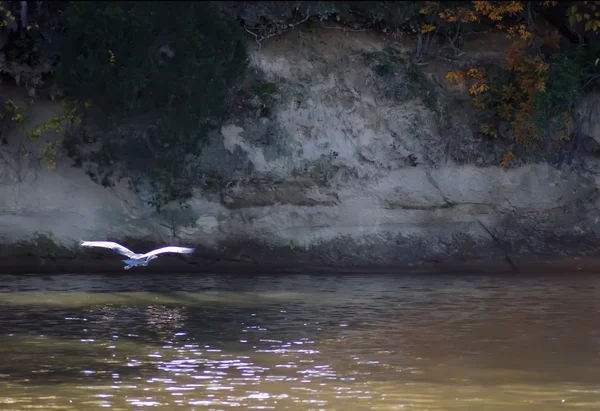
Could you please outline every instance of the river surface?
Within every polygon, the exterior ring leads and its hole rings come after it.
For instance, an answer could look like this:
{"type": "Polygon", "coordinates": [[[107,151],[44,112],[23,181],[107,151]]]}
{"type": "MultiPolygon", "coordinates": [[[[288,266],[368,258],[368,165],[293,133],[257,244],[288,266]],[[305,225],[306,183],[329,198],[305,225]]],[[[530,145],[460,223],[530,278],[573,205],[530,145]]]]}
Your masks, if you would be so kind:
{"type": "Polygon", "coordinates": [[[169,274],[148,276],[139,271],[115,275],[0,276],[0,410],[189,410],[269,409],[278,410],[507,410],[600,409],[600,276],[567,274],[559,276],[327,275],[276,275],[254,276],[169,274]]]}

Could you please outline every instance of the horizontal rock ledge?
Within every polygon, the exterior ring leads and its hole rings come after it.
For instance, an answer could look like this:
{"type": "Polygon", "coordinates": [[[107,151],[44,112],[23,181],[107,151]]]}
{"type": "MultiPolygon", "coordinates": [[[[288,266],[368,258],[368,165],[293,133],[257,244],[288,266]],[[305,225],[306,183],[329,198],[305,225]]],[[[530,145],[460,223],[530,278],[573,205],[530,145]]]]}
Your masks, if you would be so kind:
{"type": "Polygon", "coordinates": [[[127,271],[123,269],[123,265],[118,258],[45,258],[41,257],[27,258],[6,257],[0,258],[0,274],[25,275],[62,274],[116,274],[141,273],[170,275],[175,274],[230,274],[245,275],[268,274],[366,274],[391,274],[395,275],[418,274],[451,274],[492,275],[501,274],[522,275],[537,274],[568,275],[578,273],[600,273],[600,256],[583,258],[577,257],[544,258],[538,257],[506,259],[502,258],[479,260],[458,261],[454,260],[442,261],[423,260],[418,262],[391,264],[315,264],[303,263],[275,264],[253,263],[241,261],[192,258],[185,261],[172,259],[156,260],[145,267],[135,267],[127,271]]]}

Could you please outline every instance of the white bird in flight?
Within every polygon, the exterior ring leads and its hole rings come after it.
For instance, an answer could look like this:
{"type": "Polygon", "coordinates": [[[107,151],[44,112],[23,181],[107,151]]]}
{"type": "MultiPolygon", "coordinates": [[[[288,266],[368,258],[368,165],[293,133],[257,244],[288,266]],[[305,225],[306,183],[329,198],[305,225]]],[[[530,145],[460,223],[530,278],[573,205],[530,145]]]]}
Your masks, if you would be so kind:
{"type": "Polygon", "coordinates": [[[122,261],[126,264],[124,269],[127,270],[134,266],[147,266],[150,261],[158,257],[159,254],[167,253],[190,254],[194,252],[195,248],[189,248],[173,246],[168,246],[154,250],[144,254],[135,253],[127,248],[115,242],[101,241],[81,241],[80,245],[84,247],[96,247],[107,248],[127,257],[129,258],[122,261]]]}

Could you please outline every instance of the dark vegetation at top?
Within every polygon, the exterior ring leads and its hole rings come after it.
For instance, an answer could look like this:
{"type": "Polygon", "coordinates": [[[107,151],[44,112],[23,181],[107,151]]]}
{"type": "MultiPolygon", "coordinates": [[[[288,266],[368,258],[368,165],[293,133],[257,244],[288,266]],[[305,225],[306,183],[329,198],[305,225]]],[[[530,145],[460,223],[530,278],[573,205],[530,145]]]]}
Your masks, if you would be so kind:
{"type": "MultiPolygon", "coordinates": [[[[69,101],[67,114],[35,129],[32,138],[39,138],[45,131],[59,131],[63,123],[77,123],[60,142],[77,166],[86,167],[89,176],[108,187],[123,176],[158,210],[171,201],[185,202],[203,170],[198,170],[193,159],[200,154],[208,136],[232,111],[240,97],[252,92],[263,101],[278,88],[276,84],[257,81],[246,91],[240,86],[247,77],[247,41],[261,42],[309,22],[337,22],[353,30],[376,29],[393,36],[410,35],[416,39],[414,52],[408,59],[391,49],[365,55],[366,62],[385,80],[400,66],[410,83],[391,89],[393,99],[404,100],[419,96],[431,110],[441,110],[437,94],[418,69],[437,59],[454,62],[456,69],[448,73],[447,80],[466,87],[474,103],[481,137],[505,140],[514,146],[503,157],[502,165],[509,168],[519,150],[538,150],[544,141],[557,137],[559,142],[577,138],[575,107],[586,91],[597,87],[600,76],[599,51],[600,1],[537,2],[469,1],[436,2],[432,1],[387,2],[345,1],[283,1],[162,2],[136,1],[106,2],[40,2],[0,2],[0,48],[12,64],[35,67],[47,62],[56,72],[56,93],[69,101]],[[470,61],[461,49],[471,33],[498,31],[513,39],[503,64],[470,61]]],[[[22,74],[6,65],[3,71],[30,87],[22,74]]],[[[8,102],[4,106],[11,114],[15,110],[8,102]]],[[[46,77],[33,86],[50,83],[46,77]]],[[[5,118],[19,118],[15,113],[5,118]]]]}
{"type": "Polygon", "coordinates": [[[73,154],[82,161],[91,160],[99,166],[95,173],[108,177],[131,174],[135,189],[140,189],[138,182],[143,181],[150,184],[150,202],[158,207],[168,202],[189,196],[190,158],[198,154],[206,134],[219,123],[227,111],[226,96],[244,74],[247,56],[241,27],[234,20],[226,17],[212,2],[137,2],[76,2],[67,7],[64,16],[67,27],[57,74],[58,85],[68,95],[89,102],[83,126],[69,143],[73,154]],[[100,142],[99,149],[83,157],[79,145],[100,142]]]}

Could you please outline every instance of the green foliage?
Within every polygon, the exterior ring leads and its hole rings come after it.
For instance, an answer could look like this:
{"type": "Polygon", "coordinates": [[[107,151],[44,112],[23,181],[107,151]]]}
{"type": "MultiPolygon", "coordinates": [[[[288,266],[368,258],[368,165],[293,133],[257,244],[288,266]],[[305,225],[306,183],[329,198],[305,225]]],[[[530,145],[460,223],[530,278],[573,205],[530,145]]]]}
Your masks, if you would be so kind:
{"type": "Polygon", "coordinates": [[[221,17],[211,3],[178,2],[72,2],[64,12],[68,31],[64,41],[60,64],[57,70],[58,84],[66,92],[92,101],[105,114],[123,117],[165,115],[171,125],[178,124],[186,129],[202,127],[204,119],[221,114],[224,109],[222,102],[225,92],[244,71],[246,55],[240,30],[235,23],[221,17]]]}
{"type": "Polygon", "coordinates": [[[81,123],[81,119],[78,113],[78,106],[77,102],[72,103],[65,100],[61,103],[63,110],[63,114],[51,117],[48,121],[33,128],[30,132],[29,137],[32,139],[39,139],[46,131],[51,131],[55,133],[60,133],[64,131],[64,124],[65,122],[77,124],[81,123]]]}
{"type": "MultiPolygon", "coordinates": [[[[81,123],[81,118],[79,114],[79,106],[77,102],[72,103],[64,99],[61,103],[63,114],[57,115],[52,117],[45,122],[34,127],[29,133],[28,137],[32,140],[36,140],[40,138],[47,132],[58,134],[65,132],[65,126],[68,130],[72,125],[81,123]]],[[[56,159],[57,150],[63,143],[62,139],[48,141],[42,150],[41,155],[48,168],[55,168],[57,164],[56,159]]]]}
{"type": "Polygon", "coordinates": [[[2,146],[7,143],[7,137],[8,132],[24,122],[25,118],[22,113],[23,106],[16,104],[12,99],[8,99],[0,102],[0,153],[2,150],[2,146]]]}
{"type": "Polygon", "coordinates": [[[102,127],[104,132],[80,134],[69,143],[72,155],[83,156],[77,146],[100,141],[102,148],[85,158],[99,165],[98,173],[113,174],[117,164],[123,164],[130,173],[149,179],[154,191],[153,205],[157,206],[179,197],[190,176],[186,175],[187,158],[199,153],[203,139],[211,128],[215,127],[226,112],[225,98],[246,70],[247,57],[241,28],[232,20],[223,15],[212,2],[71,2],[64,13],[67,31],[57,72],[57,83],[68,95],[93,102],[85,123],[102,127]]]}
{"type": "Polygon", "coordinates": [[[267,102],[272,95],[278,91],[278,88],[276,84],[271,82],[265,82],[257,81],[252,84],[251,88],[252,92],[260,98],[262,102],[267,102]]]}
{"type": "Polygon", "coordinates": [[[575,121],[575,110],[588,88],[595,86],[600,77],[600,66],[596,63],[600,52],[600,46],[591,44],[589,46],[579,45],[570,50],[558,53],[551,56],[545,93],[540,93],[536,101],[536,108],[532,119],[538,128],[546,135],[569,133],[568,126],[575,121]],[[560,116],[561,112],[566,114],[560,116]]]}
{"type": "Polygon", "coordinates": [[[0,112],[0,121],[3,125],[12,124],[13,122],[20,123],[24,121],[24,118],[21,112],[24,106],[16,104],[12,99],[7,99],[2,105],[0,112]]]}
{"type": "Polygon", "coordinates": [[[8,2],[0,1],[0,27],[6,27],[10,25],[16,23],[16,19],[14,11],[15,2],[8,2]]]}
{"type": "Polygon", "coordinates": [[[507,70],[505,65],[491,64],[467,71],[474,78],[485,73],[485,87],[485,94],[475,95],[473,102],[475,110],[474,117],[481,126],[480,130],[482,134],[495,138],[509,135],[512,131],[517,143],[525,149],[539,148],[541,141],[545,138],[559,138],[569,140],[576,121],[576,109],[587,90],[595,85],[600,77],[600,67],[596,62],[600,48],[592,44],[571,45],[571,46],[553,53],[549,51],[542,58],[523,60],[535,63],[536,72],[540,79],[534,78],[529,83],[521,77],[526,71],[525,63],[521,63],[518,70],[507,70]],[[527,138],[523,138],[515,131],[527,130],[527,138]],[[519,110],[528,114],[523,116],[519,115],[519,110]]]}
{"type": "Polygon", "coordinates": [[[569,24],[572,28],[578,24],[576,23],[582,23],[584,32],[592,31],[596,32],[600,31],[600,1],[584,1],[582,2],[578,2],[580,7],[576,4],[567,7],[566,17],[568,17],[569,24]]]}
{"type": "Polygon", "coordinates": [[[57,115],[50,118],[46,121],[33,127],[29,132],[25,132],[25,126],[30,123],[30,118],[23,115],[25,106],[16,104],[12,99],[7,99],[0,107],[0,131],[4,134],[10,130],[19,132],[23,138],[18,146],[17,152],[19,156],[30,157],[30,154],[34,154],[36,160],[42,160],[50,170],[56,167],[56,157],[57,151],[62,144],[62,139],[56,139],[52,138],[45,140],[45,144],[39,153],[36,153],[33,144],[28,144],[40,139],[49,132],[55,134],[65,132],[65,128],[69,129],[71,125],[79,123],[81,120],[78,114],[78,107],[77,103],[62,102],[63,114],[57,115]]]}
{"type": "Polygon", "coordinates": [[[13,61],[19,61],[31,66],[34,66],[39,63],[41,55],[41,34],[39,30],[35,29],[31,30],[21,31],[17,38],[12,45],[8,53],[8,57],[13,61]]]}
{"type": "Polygon", "coordinates": [[[439,113],[443,110],[439,96],[431,83],[419,69],[416,65],[405,59],[400,51],[392,47],[388,47],[382,51],[365,53],[363,55],[367,64],[372,67],[377,75],[381,77],[385,85],[386,93],[396,101],[401,102],[418,98],[431,110],[439,113]]]}

